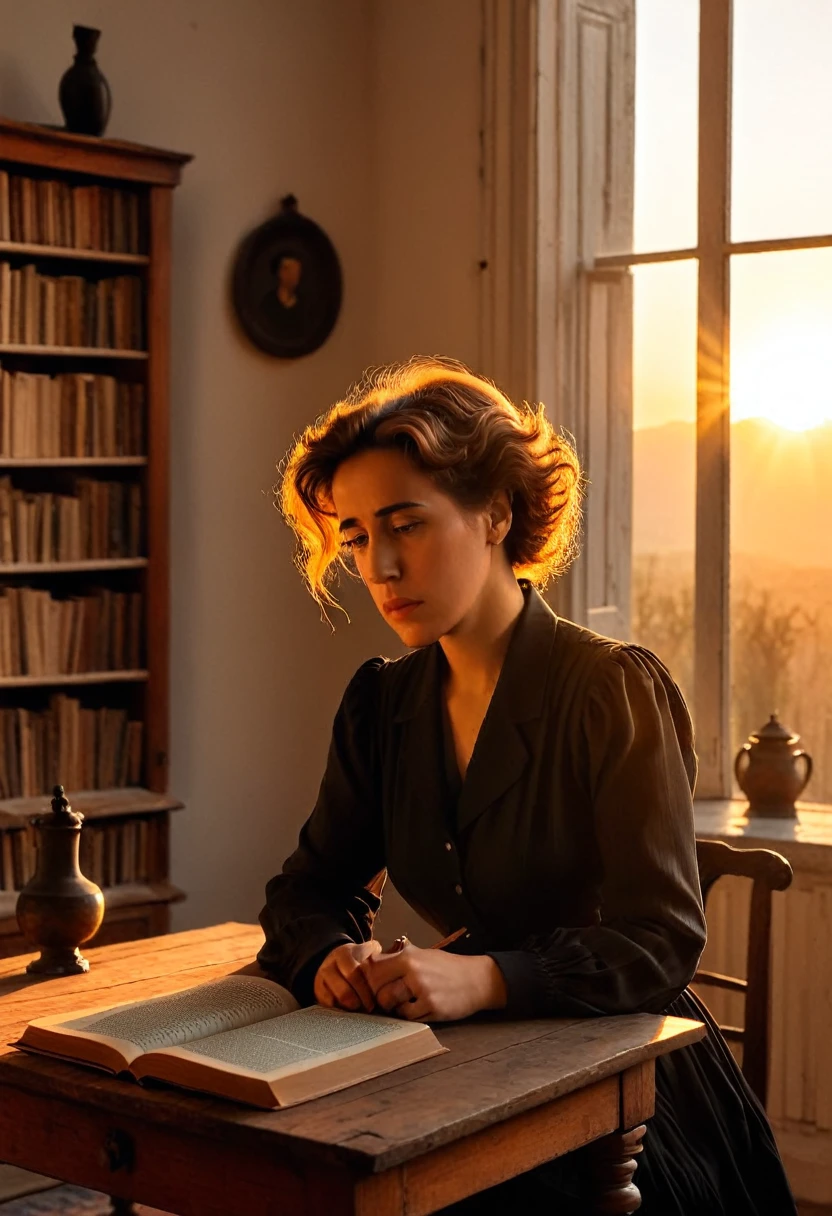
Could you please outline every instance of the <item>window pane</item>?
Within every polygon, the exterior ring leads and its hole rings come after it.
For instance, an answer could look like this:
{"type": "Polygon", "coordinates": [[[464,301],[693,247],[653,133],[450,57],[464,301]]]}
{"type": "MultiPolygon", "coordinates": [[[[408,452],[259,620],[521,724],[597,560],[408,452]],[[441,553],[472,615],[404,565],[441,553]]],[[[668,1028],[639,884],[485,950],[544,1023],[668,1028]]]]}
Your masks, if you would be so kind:
{"type": "Polygon", "coordinates": [[[695,525],[696,314],[697,263],[685,261],[634,267],[634,357],[633,362],[634,434],[632,640],[648,647],[663,659],[691,703],[693,688],[693,596],[695,525]]]}
{"type": "Polygon", "coordinates": [[[732,239],[745,240],[820,234],[832,232],[832,161],[828,146],[829,117],[832,112],[832,73],[829,68],[832,39],[832,3],[828,0],[734,0],[732,239]]]}
{"type": "Polygon", "coordinates": [[[635,250],[639,252],[692,248],[697,242],[697,178],[698,34],[699,0],[636,0],[635,193],[635,250]]]}
{"type": "Polygon", "coordinates": [[[815,802],[832,800],[832,491],[832,249],[738,256],[732,260],[732,425],[731,430],[732,740],[734,751],[777,710],[782,723],[800,735],[815,760],[815,773],[804,797],[815,802]]]}

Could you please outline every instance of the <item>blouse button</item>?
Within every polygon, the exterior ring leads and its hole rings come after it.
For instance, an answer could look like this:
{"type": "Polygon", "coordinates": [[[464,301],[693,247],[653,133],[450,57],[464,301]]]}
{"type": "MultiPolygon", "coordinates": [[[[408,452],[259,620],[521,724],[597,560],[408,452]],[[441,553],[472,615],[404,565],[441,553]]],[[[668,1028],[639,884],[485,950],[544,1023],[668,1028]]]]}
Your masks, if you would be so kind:
{"type": "Polygon", "coordinates": [[[462,895],[463,891],[463,889],[461,885],[460,884],[456,884],[455,888],[454,888],[457,895],[462,895]]]}
{"type": "Polygon", "coordinates": [[[452,849],[452,844],[450,841],[446,841],[444,846],[446,850],[450,852],[452,849]]]}

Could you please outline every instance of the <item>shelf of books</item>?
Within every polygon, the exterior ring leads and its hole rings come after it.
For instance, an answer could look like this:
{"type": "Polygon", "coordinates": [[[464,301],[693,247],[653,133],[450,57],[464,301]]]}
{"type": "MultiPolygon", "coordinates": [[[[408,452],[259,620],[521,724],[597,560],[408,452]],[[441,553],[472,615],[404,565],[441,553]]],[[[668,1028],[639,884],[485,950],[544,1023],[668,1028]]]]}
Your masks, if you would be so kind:
{"type": "Polygon", "coordinates": [[[104,889],[107,913],[93,945],[168,931],[170,903],[184,897],[169,877],[169,815],[182,805],[168,792],[169,543],[168,532],[170,257],[172,195],[188,156],[120,141],[102,140],[0,118],[0,958],[26,949],[13,915],[18,892],[35,871],[37,850],[30,817],[47,809],[52,786],[62,783],[74,808],[86,815],[81,837],[81,869],[104,889]]]}

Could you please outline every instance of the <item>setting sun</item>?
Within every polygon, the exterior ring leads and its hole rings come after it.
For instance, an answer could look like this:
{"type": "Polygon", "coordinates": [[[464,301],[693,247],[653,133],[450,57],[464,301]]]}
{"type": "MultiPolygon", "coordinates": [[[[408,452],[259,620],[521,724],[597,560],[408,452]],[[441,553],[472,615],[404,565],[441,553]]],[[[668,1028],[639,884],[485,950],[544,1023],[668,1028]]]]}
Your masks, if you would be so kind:
{"type": "Polygon", "coordinates": [[[742,344],[735,349],[732,362],[731,422],[753,417],[766,419],[780,427],[794,431],[808,430],[832,420],[832,358],[828,333],[814,318],[800,321],[796,319],[787,327],[780,325],[757,335],[755,341],[742,344]]]}

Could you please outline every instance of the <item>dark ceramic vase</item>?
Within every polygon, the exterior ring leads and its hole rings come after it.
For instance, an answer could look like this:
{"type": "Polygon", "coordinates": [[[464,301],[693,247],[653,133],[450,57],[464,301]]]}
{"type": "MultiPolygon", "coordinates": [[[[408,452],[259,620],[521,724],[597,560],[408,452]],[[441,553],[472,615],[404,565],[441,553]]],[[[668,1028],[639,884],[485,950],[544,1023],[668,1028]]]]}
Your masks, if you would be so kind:
{"type": "Polygon", "coordinates": [[[47,975],[66,975],[89,971],[89,962],[79,953],[78,946],[92,938],[100,926],[104,913],[104,895],[97,885],[84,877],[79,866],[79,847],[83,815],[72,811],[63,795],[63,787],[55,786],[51,813],[31,820],[38,833],[37,865],[35,873],[19,894],[16,907],[18,925],[27,943],[41,950],[41,955],[26,967],[28,973],[47,975]]]}
{"type": "Polygon", "coordinates": [[[99,30],[78,25],[72,28],[77,50],[73,63],[63,76],[59,86],[59,100],[65,121],[66,129],[71,132],[95,136],[103,135],[111,112],[111,95],[108,83],[95,61],[95,52],[100,34],[99,30]]]}

